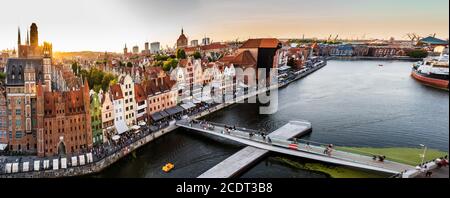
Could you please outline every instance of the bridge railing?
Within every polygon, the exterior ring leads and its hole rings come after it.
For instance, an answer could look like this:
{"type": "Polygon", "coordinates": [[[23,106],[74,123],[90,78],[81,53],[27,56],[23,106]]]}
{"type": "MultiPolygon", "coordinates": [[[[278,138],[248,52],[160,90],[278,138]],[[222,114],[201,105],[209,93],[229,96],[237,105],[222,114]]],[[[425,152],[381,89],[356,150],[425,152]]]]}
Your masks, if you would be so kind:
{"type": "MultiPolygon", "coordinates": [[[[298,139],[290,140],[285,140],[274,137],[265,136],[265,138],[259,135],[249,136],[248,129],[243,128],[248,131],[241,131],[237,126],[235,130],[230,130],[225,134],[236,137],[250,140],[269,145],[300,151],[322,156],[341,160],[355,163],[369,166],[381,168],[386,168],[387,164],[378,162],[374,160],[369,156],[343,151],[338,150],[333,148],[331,154],[324,153],[329,144],[305,140],[298,139]]],[[[223,127],[226,125],[212,122],[204,122],[211,126],[223,127]]],[[[212,129],[207,128],[205,129],[209,131],[215,133],[225,133],[221,131],[216,128],[212,129]]],[[[199,127],[205,130],[203,126],[199,123],[191,125],[195,128],[199,127]]]]}

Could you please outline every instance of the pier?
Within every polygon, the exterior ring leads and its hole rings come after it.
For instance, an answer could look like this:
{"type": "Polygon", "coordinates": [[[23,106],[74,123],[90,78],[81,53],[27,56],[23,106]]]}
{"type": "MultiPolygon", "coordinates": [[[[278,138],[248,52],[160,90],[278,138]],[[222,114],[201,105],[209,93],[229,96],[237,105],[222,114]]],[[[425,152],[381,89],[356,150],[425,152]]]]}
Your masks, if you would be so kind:
{"type": "MultiPolygon", "coordinates": [[[[269,152],[268,150],[260,149],[250,146],[248,146],[221,162],[198,177],[199,178],[229,178],[235,176],[256,162],[263,157],[269,152]]],[[[301,136],[310,132],[311,130],[311,124],[306,121],[292,121],[275,131],[269,134],[268,136],[274,138],[279,138],[283,139],[288,140],[295,137],[301,136]]]]}
{"type": "MultiPolygon", "coordinates": [[[[243,144],[261,149],[298,157],[305,158],[332,164],[347,166],[355,168],[368,170],[392,174],[398,174],[408,170],[416,169],[412,166],[388,160],[381,162],[371,159],[373,157],[336,150],[335,150],[329,155],[324,153],[325,145],[315,145],[308,143],[302,143],[295,141],[280,139],[283,137],[290,137],[286,134],[291,134],[295,135],[295,133],[289,132],[284,133],[278,132],[277,134],[265,136],[259,135],[254,137],[255,130],[240,128],[230,128],[223,124],[215,123],[192,122],[185,120],[177,122],[177,126],[208,134],[217,136],[238,142],[243,144]]],[[[226,175],[234,175],[231,172],[226,175]]]]}
{"type": "Polygon", "coordinates": [[[268,153],[268,150],[261,149],[249,146],[248,146],[236,153],[231,156],[215,166],[199,176],[198,178],[230,178],[235,176],[253,164],[268,153]]]}

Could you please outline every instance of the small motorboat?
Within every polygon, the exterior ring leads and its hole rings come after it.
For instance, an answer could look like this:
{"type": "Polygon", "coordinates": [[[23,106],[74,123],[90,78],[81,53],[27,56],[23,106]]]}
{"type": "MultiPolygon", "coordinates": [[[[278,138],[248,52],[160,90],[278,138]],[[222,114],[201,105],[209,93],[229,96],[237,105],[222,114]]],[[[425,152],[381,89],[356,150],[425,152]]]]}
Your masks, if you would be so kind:
{"type": "Polygon", "coordinates": [[[378,66],[383,67],[384,65],[383,64],[379,64],[378,66]]]}
{"type": "Polygon", "coordinates": [[[174,164],[170,163],[167,163],[166,165],[162,167],[162,170],[167,173],[171,171],[174,167],[174,164]]]}

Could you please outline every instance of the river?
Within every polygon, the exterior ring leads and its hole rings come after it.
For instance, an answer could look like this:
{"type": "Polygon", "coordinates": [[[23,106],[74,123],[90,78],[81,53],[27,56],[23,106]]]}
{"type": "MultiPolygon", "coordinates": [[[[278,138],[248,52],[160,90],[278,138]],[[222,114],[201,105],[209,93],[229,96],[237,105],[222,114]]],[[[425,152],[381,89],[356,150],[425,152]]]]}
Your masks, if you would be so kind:
{"type": "MultiPolygon", "coordinates": [[[[273,131],[292,120],[307,120],[312,122],[313,132],[304,138],[314,141],[342,146],[369,147],[419,147],[419,144],[424,144],[430,148],[448,151],[449,141],[449,93],[421,85],[410,77],[411,62],[393,61],[329,61],[327,66],[312,74],[279,90],[278,111],[271,115],[260,115],[258,104],[237,104],[218,112],[205,117],[206,120],[237,125],[243,127],[273,131]]],[[[244,145],[216,137],[200,134],[182,129],[178,130],[152,142],[93,177],[174,177],[179,178],[196,177],[223,160],[244,147],[244,145]],[[176,168],[168,174],[161,171],[161,167],[168,162],[173,162],[176,168]]],[[[325,174],[293,167],[279,161],[279,157],[287,158],[295,162],[304,163],[308,160],[282,156],[272,153],[240,176],[242,177],[327,177],[325,174]]]]}

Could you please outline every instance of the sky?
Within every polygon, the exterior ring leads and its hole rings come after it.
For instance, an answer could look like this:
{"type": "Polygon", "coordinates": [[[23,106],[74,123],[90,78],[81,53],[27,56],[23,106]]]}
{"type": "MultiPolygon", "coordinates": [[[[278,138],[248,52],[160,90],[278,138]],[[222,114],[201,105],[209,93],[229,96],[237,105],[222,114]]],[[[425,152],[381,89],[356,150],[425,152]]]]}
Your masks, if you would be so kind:
{"type": "Polygon", "coordinates": [[[12,48],[17,46],[17,27],[21,27],[22,39],[26,39],[26,30],[33,22],[37,23],[39,32],[39,42],[48,41],[52,42],[54,51],[108,51],[121,52],[126,42],[129,49],[136,44],[142,49],[145,42],[161,42],[162,47],[173,47],[183,27],[188,40],[200,39],[206,36],[211,38],[213,42],[263,37],[290,38],[300,38],[304,35],[308,38],[326,38],[331,34],[350,39],[369,38],[387,39],[391,37],[398,39],[407,39],[406,33],[416,33],[424,37],[436,32],[438,38],[447,39],[449,34],[449,0],[443,0],[289,0],[38,0],[27,0],[15,1],[10,0],[1,3],[0,18],[0,49],[12,48]]]}

